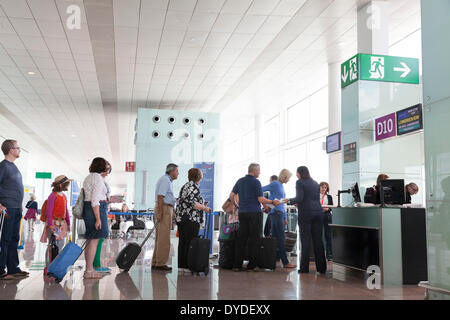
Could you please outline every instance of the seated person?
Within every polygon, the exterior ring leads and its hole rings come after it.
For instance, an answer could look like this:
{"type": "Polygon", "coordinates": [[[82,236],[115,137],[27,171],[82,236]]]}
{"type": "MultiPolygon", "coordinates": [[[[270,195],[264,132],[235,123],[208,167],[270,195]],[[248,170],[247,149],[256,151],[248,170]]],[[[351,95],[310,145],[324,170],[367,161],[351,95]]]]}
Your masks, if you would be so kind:
{"type": "MultiPolygon", "coordinates": [[[[120,236],[125,236],[128,231],[128,229],[134,225],[133,219],[132,215],[121,215],[119,216],[120,222],[120,226],[119,228],[120,232],[120,236]]],[[[128,206],[124,203],[122,206],[121,212],[128,212],[128,206]]]]}
{"type": "Polygon", "coordinates": [[[410,204],[411,202],[411,195],[414,195],[418,193],[419,189],[417,185],[415,183],[411,182],[405,186],[405,203],[410,204]]]}
{"type": "Polygon", "coordinates": [[[385,174],[381,174],[377,177],[377,181],[375,186],[366,189],[366,193],[364,197],[364,202],[367,203],[379,204],[381,203],[380,196],[380,181],[383,180],[388,180],[389,176],[385,174]]]}

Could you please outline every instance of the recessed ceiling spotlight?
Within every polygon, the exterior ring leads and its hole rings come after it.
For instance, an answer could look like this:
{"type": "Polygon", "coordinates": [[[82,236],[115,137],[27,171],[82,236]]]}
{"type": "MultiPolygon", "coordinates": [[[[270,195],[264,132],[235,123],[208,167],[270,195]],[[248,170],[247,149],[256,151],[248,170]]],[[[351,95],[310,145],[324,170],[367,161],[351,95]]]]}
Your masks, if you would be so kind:
{"type": "Polygon", "coordinates": [[[27,72],[28,75],[35,75],[36,73],[32,71],[27,72]]]}

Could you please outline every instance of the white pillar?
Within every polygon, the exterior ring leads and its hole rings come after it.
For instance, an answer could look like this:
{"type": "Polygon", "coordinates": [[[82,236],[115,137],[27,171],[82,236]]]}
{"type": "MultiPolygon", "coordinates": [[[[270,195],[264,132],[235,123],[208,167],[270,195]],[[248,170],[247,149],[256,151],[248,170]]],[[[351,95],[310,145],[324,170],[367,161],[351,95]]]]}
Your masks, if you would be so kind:
{"type": "Polygon", "coordinates": [[[358,53],[376,54],[387,55],[389,52],[389,27],[388,6],[388,2],[379,0],[375,1],[372,1],[358,9],[357,16],[358,49],[358,53]]]}
{"type": "MultiPolygon", "coordinates": [[[[341,95],[340,72],[340,63],[330,63],[328,66],[328,122],[329,134],[335,133],[341,131],[341,95]]],[[[329,177],[330,193],[336,200],[337,190],[340,190],[342,186],[342,152],[337,152],[329,154],[329,177]]]]}

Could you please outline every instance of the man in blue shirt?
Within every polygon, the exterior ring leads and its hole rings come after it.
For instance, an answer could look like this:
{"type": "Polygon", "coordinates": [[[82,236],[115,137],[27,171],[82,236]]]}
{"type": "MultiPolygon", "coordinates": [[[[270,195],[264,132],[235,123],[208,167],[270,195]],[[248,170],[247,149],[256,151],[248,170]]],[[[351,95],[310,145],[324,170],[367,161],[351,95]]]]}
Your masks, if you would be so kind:
{"type": "Polygon", "coordinates": [[[239,195],[239,221],[240,225],[238,231],[236,243],[235,258],[233,270],[238,271],[242,270],[242,265],[244,257],[244,251],[247,241],[248,245],[249,262],[247,266],[247,270],[256,270],[257,258],[257,245],[262,232],[262,215],[261,204],[269,204],[280,205],[280,200],[270,200],[263,197],[263,193],[260,181],[256,179],[260,176],[260,168],[259,164],[251,163],[248,169],[248,174],[244,177],[238,180],[233,188],[229,198],[232,202],[235,195],[239,195]]]}
{"type": "Polygon", "coordinates": [[[29,273],[21,270],[19,267],[19,261],[17,249],[20,236],[20,223],[22,216],[22,203],[24,195],[24,191],[21,174],[14,162],[20,155],[20,148],[15,140],[5,140],[1,147],[2,151],[6,158],[0,163],[0,210],[5,215],[2,227],[2,231],[0,243],[0,280],[5,280],[24,277],[28,277],[29,273]]]}
{"type": "Polygon", "coordinates": [[[160,178],[156,184],[155,197],[155,208],[154,212],[156,220],[158,223],[156,227],[156,233],[155,246],[152,261],[152,269],[168,271],[172,270],[172,268],[166,265],[169,258],[170,248],[170,233],[174,208],[176,200],[174,196],[173,187],[173,180],[177,179],[179,174],[177,165],[172,163],[167,166],[165,175],[160,178]]]}
{"type": "MultiPolygon", "coordinates": [[[[277,238],[277,245],[278,249],[277,254],[277,261],[281,259],[283,264],[284,268],[296,268],[296,265],[290,263],[287,257],[285,246],[285,238],[284,225],[288,224],[285,205],[284,203],[280,203],[279,205],[274,207],[269,213],[271,224],[271,231],[272,237],[277,238]]],[[[282,184],[287,183],[292,175],[293,174],[286,169],[283,169],[280,173],[278,180],[273,181],[268,185],[262,188],[263,192],[269,191],[270,193],[269,199],[286,199],[286,194],[284,188],[282,184]]]]}

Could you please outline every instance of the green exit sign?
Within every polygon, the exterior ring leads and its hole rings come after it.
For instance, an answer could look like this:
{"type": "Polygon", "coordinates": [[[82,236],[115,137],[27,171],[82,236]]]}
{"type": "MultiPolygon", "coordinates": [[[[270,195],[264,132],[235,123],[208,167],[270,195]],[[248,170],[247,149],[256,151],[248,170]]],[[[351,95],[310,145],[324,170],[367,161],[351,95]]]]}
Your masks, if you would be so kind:
{"type": "Polygon", "coordinates": [[[51,179],[52,175],[52,173],[50,172],[36,172],[36,179],[51,179]]]}
{"type": "Polygon", "coordinates": [[[417,84],[419,83],[419,60],[415,58],[400,57],[392,56],[368,54],[357,54],[345,62],[341,66],[341,89],[358,80],[378,81],[417,84]]]}

